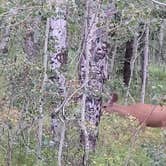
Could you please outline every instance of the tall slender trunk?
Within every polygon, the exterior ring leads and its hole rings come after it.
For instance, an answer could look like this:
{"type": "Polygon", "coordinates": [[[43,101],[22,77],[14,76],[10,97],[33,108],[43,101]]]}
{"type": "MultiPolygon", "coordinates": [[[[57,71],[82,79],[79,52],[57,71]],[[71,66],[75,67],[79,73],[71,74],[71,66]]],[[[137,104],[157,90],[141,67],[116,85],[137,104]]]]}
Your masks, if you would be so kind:
{"type": "Polygon", "coordinates": [[[126,87],[127,85],[128,87],[130,78],[131,72],[131,67],[130,65],[133,54],[133,46],[134,42],[133,37],[131,40],[127,41],[126,45],[126,49],[124,61],[123,74],[123,81],[126,87]]]}
{"type": "Polygon", "coordinates": [[[116,40],[115,42],[114,49],[112,53],[111,63],[110,68],[110,80],[113,75],[113,72],[115,60],[115,57],[117,53],[117,49],[118,45],[116,40]]]}
{"type": "Polygon", "coordinates": [[[51,118],[52,141],[53,143],[59,145],[58,158],[57,164],[60,166],[62,165],[62,153],[65,136],[65,120],[63,116],[64,111],[63,107],[64,101],[65,100],[67,96],[66,89],[66,78],[65,73],[64,75],[65,70],[64,68],[67,62],[67,19],[66,21],[67,13],[67,0],[55,0],[55,16],[50,18],[50,26],[49,41],[49,45],[51,49],[50,51],[49,49],[49,56],[50,62],[49,60],[50,71],[48,79],[49,79],[52,85],[53,89],[55,89],[58,94],[58,96],[56,100],[54,111],[52,111],[51,118]]]}
{"type": "Polygon", "coordinates": [[[6,27],[2,28],[1,26],[2,30],[2,31],[0,35],[1,36],[0,49],[0,55],[3,54],[9,53],[8,52],[8,44],[10,37],[10,27],[6,27]]]}
{"type": "Polygon", "coordinates": [[[38,112],[39,110],[38,126],[38,140],[37,153],[38,161],[38,165],[39,165],[43,164],[41,162],[41,157],[42,159],[41,154],[42,143],[43,129],[43,117],[44,111],[43,113],[44,99],[45,90],[47,78],[47,63],[48,59],[47,54],[48,38],[49,30],[49,19],[47,19],[46,29],[45,36],[44,52],[43,65],[44,68],[43,79],[41,90],[41,95],[39,103],[40,105],[39,104],[39,108],[38,112]]]}
{"type": "Polygon", "coordinates": [[[130,95],[129,90],[130,92],[130,87],[133,76],[135,63],[138,56],[137,54],[138,44],[138,39],[137,35],[135,35],[133,40],[132,53],[132,57],[130,61],[130,75],[128,83],[126,95],[125,100],[125,104],[127,104],[129,93],[130,95]]]}
{"type": "Polygon", "coordinates": [[[163,47],[164,43],[166,43],[164,39],[166,39],[165,30],[166,32],[166,20],[165,18],[161,24],[159,38],[159,53],[160,55],[162,60],[165,61],[166,59],[166,55],[165,57],[166,52],[163,47]]]}
{"type": "Polygon", "coordinates": [[[12,131],[10,127],[8,129],[8,140],[7,151],[6,162],[6,166],[12,166],[12,154],[13,148],[12,145],[13,147],[12,138],[12,133],[11,135],[12,131]]]}
{"type": "Polygon", "coordinates": [[[148,56],[149,52],[149,26],[150,25],[146,24],[145,36],[145,40],[144,53],[143,69],[143,80],[142,84],[141,97],[141,102],[144,103],[145,97],[146,86],[148,73],[148,62],[149,54],[148,56]]]}
{"type": "Polygon", "coordinates": [[[101,107],[102,101],[101,94],[103,91],[103,86],[105,81],[108,77],[107,70],[109,47],[107,41],[107,36],[108,36],[106,27],[107,19],[108,18],[112,17],[115,9],[113,4],[109,4],[104,10],[101,2],[91,0],[87,0],[86,3],[85,37],[84,44],[84,51],[81,57],[80,65],[79,78],[81,84],[84,85],[85,83],[82,101],[82,105],[81,128],[81,142],[84,148],[83,165],[88,165],[89,152],[95,150],[98,133],[98,128],[100,120],[101,112],[101,107]]]}

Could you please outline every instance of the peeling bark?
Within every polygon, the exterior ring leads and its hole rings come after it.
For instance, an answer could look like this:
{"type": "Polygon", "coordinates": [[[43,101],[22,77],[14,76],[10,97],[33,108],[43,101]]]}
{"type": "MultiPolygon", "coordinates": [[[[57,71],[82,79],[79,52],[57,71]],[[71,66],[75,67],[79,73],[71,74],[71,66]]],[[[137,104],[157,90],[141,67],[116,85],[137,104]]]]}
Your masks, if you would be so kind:
{"type": "Polygon", "coordinates": [[[100,120],[102,99],[101,94],[103,91],[103,86],[108,77],[107,68],[108,64],[108,60],[109,46],[107,42],[107,37],[108,35],[106,27],[107,19],[112,17],[115,11],[114,4],[109,4],[104,10],[102,5],[98,1],[88,0],[86,3],[86,22],[85,31],[84,52],[81,57],[79,75],[79,79],[81,84],[85,84],[82,105],[82,121],[81,142],[84,147],[85,151],[83,164],[86,165],[88,158],[88,151],[95,150],[98,133],[98,128],[100,120]]]}
{"type": "MultiPolygon", "coordinates": [[[[50,26],[49,43],[49,47],[53,50],[49,50],[49,63],[50,71],[49,78],[48,78],[53,84],[57,84],[57,89],[61,97],[64,98],[66,94],[66,89],[65,82],[66,84],[66,79],[63,73],[63,66],[66,64],[67,60],[67,29],[66,15],[66,11],[62,8],[57,7],[56,10],[56,12],[57,16],[55,17],[50,18],[50,26]]],[[[57,125],[54,119],[56,117],[56,113],[52,113],[52,130],[57,125]]],[[[62,101],[60,101],[59,105],[60,105],[62,101]]]]}
{"type": "Polygon", "coordinates": [[[52,140],[52,144],[54,145],[58,145],[59,147],[58,156],[58,160],[57,162],[59,166],[63,165],[62,164],[62,150],[64,142],[65,136],[65,120],[63,116],[63,103],[67,96],[66,91],[66,78],[64,72],[65,72],[64,67],[66,65],[67,61],[67,25],[66,16],[67,12],[66,7],[65,0],[57,0],[54,2],[55,10],[55,16],[50,18],[50,22],[49,41],[49,68],[50,70],[48,78],[53,89],[56,89],[58,96],[56,99],[56,111],[54,108],[54,110],[51,114],[51,122],[52,140]]]}
{"type": "Polygon", "coordinates": [[[43,164],[41,162],[41,150],[42,146],[43,130],[43,119],[44,115],[43,117],[44,111],[43,113],[44,100],[44,96],[46,88],[47,76],[47,63],[48,59],[47,52],[48,42],[49,26],[49,19],[47,19],[46,29],[45,36],[44,54],[43,63],[44,70],[43,77],[43,78],[41,90],[41,96],[39,102],[40,106],[39,104],[39,108],[38,112],[39,110],[38,126],[38,145],[37,150],[38,160],[39,158],[38,162],[38,166],[39,165],[43,164]]]}

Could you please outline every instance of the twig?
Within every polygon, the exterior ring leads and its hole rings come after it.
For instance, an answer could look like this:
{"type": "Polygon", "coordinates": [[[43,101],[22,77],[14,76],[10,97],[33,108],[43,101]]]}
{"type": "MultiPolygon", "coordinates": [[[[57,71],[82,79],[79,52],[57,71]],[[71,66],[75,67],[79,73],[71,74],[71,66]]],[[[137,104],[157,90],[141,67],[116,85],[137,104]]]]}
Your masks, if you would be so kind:
{"type": "MultiPolygon", "coordinates": [[[[34,13],[30,12],[29,12],[24,19],[19,22],[16,23],[11,25],[6,26],[6,28],[14,27],[23,23],[28,20],[28,16],[29,17],[34,13]]],[[[3,27],[0,27],[0,29],[3,29],[3,27]]]]}
{"type": "Polygon", "coordinates": [[[27,7],[23,7],[17,8],[18,7],[12,8],[8,11],[4,12],[1,14],[0,13],[0,17],[6,16],[9,15],[13,16],[15,14],[16,15],[19,10],[30,10],[38,8],[42,8],[42,6],[28,6],[30,7],[25,6],[27,7]]]}
{"type": "Polygon", "coordinates": [[[158,4],[158,5],[166,7],[166,3],[160,2],[156,0],[151,0],[152,2],[158,4]]]}

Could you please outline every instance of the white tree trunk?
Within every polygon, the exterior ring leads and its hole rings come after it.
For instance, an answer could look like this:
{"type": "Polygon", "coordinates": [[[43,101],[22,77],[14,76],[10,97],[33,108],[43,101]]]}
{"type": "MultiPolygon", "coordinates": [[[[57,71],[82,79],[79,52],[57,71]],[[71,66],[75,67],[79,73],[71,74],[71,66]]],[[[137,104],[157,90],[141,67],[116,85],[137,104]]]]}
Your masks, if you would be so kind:
{"type": "Polygon", "coordinates": [[[107,70],[109,47],[107,41],[107,27],[106,23],[108,18],[112,17],[115,9],[113,4],[105,6],[103,10],[103,5],[100,1],[86,0],[86,14],[85,18],[86,18],[84,49],[84,51],[81,57],[79,77],[81,84],[85,84],[83,96],[82,101],[82,117],[81,121],[82,121],[81,125],[82,129],[81,134],[81,142],[84,148],[83,165],[86,165],[88,161],[88,157],[89,151],[95,150],[98,133],[98,128],[100,120],[101,112],[101,107],[102,101],[101,94],[103,91],[103,86],[105,81],[108,77],[107,70]]]}
{"type": "Polygon", "coordinates": [[[110,69],[110,79],[111,79],[113,75],[114,65],[115,61],[115,57],[117,53],[117,42],[115,41],[114,49],[112,55],[110,69]]]}
{"type": "Polygon", "coordinates": [[[165,57],[166,50],[165,52],[163,46],[164,48],[165,39],[164,41],[165,37],[166,25],[166,20],[165,18],[161,24],[159,38],[159,53],[162,59],[162,60],[166,60],[166,55],[165,57]]]}
{"type": "Polygon", "coordinates": [[[50,5],[54,5],[55,7],[55,11],[56,13],[54,17],[50,18],[50,27],[49,44],[52,49],[51,48],[50,55],[50,59],[49,63],[50,67],[50,74],[48,78],[49,79],[54,89],[56,85],[56,93],[58,93],[58,99],[56,99],[57,103],[56,104],[56,109],[52,112],[51,117],[51,127],[53,136],[53,140],[52,143],[56,145],[57,144],[59,145],[58,158],[57,164],[60,166],[62,165],[62,155],[65,136],[65,121],[62,115],[63,113],[63,108],[62,104],[66,98],[67,97],[66,90],[66,80],[63,67],[67,62],[67,22],[66,18],[67,10],[66,6],[67,0],[57,0],[53,1],[50,1],[50,5]]]}
{"type": "Polygon", "coordinates": [[[47,54],[48,38],[49,30],[49,19],[47,19],[46,29],[45,36],[44,54],[43,61],[44,72],[43,75],[43,80],[41,90],[41,95],[39,103],[40,104],[39,107],[39,111],[38,128],[38,144],[37,151],[38,165],[39,165],[43,164],[41,162],[41,157],[42,159],[41,154],[42,143],[43,129],[43,118],[44,114],[43,110],[44,100],[45,89],[47,78],[47,63],[48,59],[47,54]]]}
{"type": "Polygon", "coordinates": [[[143,70],[143,80],[141,94],[141,102],[144,103],[145,97],[146,86],[148,73],[148,60],[149,54],[148,56],[149,52],[149,26],[147,23],[145,33],[145,42],[144,51],[144,55],[143,70]]]}

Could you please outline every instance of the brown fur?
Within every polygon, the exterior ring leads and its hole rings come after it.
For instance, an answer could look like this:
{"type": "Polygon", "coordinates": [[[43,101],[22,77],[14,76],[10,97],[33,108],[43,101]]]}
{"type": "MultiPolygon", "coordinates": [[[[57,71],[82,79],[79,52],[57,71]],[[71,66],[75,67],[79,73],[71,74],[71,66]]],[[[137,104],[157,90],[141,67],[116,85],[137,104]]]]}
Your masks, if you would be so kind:
{"type": "Polygon", "coordinates": [[[149,104],[138,103],[125,106],[123,105],[118,104],[114,103],[116,102],[118,98],[117,94],[113,94],[111,97],[111,99],[108,103],[104,103],[103,106],[103,111],[105,112],[109,112],[109,113],[113,112],[117,112],[119,115],[124,116],[132,116],[138,120],[141,124],[143,123],[146,125],[144,126],[153,127],[166,127],[166,106],[155,105],[149,104]]]}

